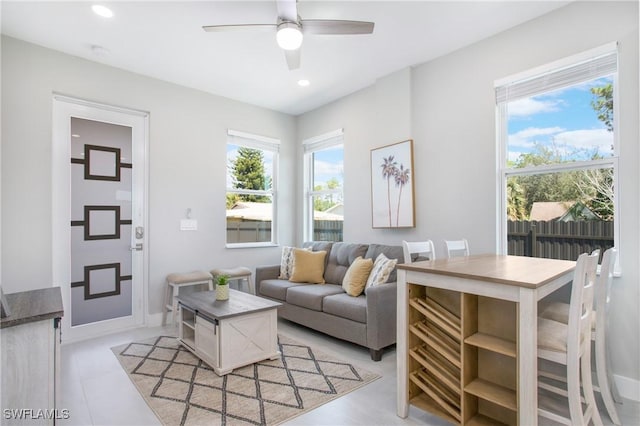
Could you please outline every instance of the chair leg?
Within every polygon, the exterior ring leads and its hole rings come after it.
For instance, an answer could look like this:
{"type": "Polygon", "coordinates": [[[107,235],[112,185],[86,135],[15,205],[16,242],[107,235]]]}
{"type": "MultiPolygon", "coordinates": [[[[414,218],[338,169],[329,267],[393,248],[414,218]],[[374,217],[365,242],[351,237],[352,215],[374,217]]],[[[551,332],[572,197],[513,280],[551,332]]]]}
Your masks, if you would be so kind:
{"type": "Polygon", "coordinates": [[[617,387],[608,373],[608,360],[606,354],[606,349],[604,339],[595,339],[595,352],[596,374],[601,395],[610,418],[616,426],[621,424],[614,401],[617,392],[617,387]]]}
{"type": "Polygon", "coordinates": [[[165,292],[163,300],[162,322],[162,325],[165,326],[167,321],[167,317],[168,311],[167,305],[169,304],[169,299],[171,292],[171,287],[167,281],[165,288],[165,292]]]}
{"type": "MultiPolygon", "coordinates": [[[[590,343],[581,359],[581,372],[584,396],[587,406],[587,413],[590,411],[592,423],[596,426],[601,426],[603,425],[597,406],[594,395],[592,381],[591,360],[590,343]]],[[[586,424],[584,421],[581,423],[586,424]]],[[[589,419],[582,419],[585,420],[589,419]]]]}
{"type": "Polygon", "coordinates": [[[172,306],[172,323],[174,326],[177,322],[177,310],[178,306],[179,286],[177,285],[173,285],[172,306]]]}
{"type": "Polygon", "coordinates": [[[249,274],[246,278],[248,286],[248,289],[251,294],[255,295],[255,289],[251,274],[250,276],[249,274]]]}
{"type": "MultiPolygon", "coordinates": [[[[584,420],[581,401],[580,372],[580,359],[576,360],[570,360],[567,364],[567,381],[568,401],[570,416],[572,424],[581,425],[587,424],[584,420]]],[[[586,388],[585,393],[586,395],[586,388]]]]}

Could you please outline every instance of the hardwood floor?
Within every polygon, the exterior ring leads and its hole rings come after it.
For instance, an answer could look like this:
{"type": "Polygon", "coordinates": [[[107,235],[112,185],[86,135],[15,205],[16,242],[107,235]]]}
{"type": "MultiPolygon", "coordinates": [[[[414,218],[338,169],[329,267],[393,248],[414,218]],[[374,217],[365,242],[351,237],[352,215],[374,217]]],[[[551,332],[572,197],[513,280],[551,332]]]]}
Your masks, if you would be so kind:
{"type": "MultiPolygon", "coordinates": [[[[175,335],[176,331],[169,327],[137,329],[70,344],[63,344],[61,351],[61,387],[60,408],[70,410],[70,418],[59,422],[63,425],[161,425],[158,420],[133,385],[111,351],[111,347],[160,334],[175,335]]],[[[371,361],[368,350],[339,340],[283,320],[279,320],[279,332],[319,348],[324,352],[347,360],[383,376],[372,383],[294,419],[284,425],[449,425],[444,421],[412,407],[406,420],[396,416],[396,349],[385,350],[380,362],[371,361]]],[[[618,407],[623,424],[640,424],[640,403],[627,400],[618,407]]],[[[602,405],[600,411],[604,424],[612,424],[602,405]]]]}

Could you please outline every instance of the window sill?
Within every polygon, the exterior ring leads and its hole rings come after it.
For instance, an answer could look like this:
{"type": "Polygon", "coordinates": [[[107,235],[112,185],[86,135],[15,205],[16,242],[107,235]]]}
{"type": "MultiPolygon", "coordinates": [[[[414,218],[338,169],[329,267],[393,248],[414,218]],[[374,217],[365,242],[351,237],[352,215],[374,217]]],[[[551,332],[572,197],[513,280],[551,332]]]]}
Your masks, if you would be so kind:
{"type": "Polygon", "coordinates": [[[229,249],[253,248],[278,247],[278,244],[271,242],[256,242],[252,243],[230,243],[226,244],[226,248],[229,249]]]}

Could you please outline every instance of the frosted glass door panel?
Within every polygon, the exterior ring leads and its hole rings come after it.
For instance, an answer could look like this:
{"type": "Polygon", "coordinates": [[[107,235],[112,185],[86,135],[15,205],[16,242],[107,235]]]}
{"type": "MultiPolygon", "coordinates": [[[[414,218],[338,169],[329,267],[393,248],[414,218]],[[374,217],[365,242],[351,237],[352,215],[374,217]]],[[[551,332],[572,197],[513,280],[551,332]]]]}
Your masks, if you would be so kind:
{"type": "Polygon", "coordinates": [[[75,326],[124,317],[132,315],[132,255],[131,251],[132,215],[131,199],[132,187],[132,131],[131,127],[72,117],[71,122],[71,316],[71,325],[75,326]]]}

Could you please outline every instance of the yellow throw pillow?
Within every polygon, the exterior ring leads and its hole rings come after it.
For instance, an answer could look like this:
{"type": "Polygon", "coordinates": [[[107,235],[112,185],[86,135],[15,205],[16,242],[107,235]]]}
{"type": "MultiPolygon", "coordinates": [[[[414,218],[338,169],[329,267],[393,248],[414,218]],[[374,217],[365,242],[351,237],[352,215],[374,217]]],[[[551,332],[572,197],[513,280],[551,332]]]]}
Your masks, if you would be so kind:
{"type": "MultiPolygon", "coordinates": [[[[291,275],[293,267],[293,251],[297,248],[293,247],[283,247],[282,252],[280,271],[279,279],[289,279],[291,275]]],[[[303,248],[303,250],[311,251],[311,248],[303,248]]]]}
{"type": "Polygon", "coordinates": [[[343,279],[342,286],[345,291],[351,296],[357,297],[362,293],[370,273],[373,267],[373,263],[372,259],[364,259],[359,255],[353,262],[348,269],[343,279]]]}
{"type": "Polygon", "coordinates": [[[325,250],[315,252],[297,248],[293,249],[293,267],[289,281],[294,282],[304,282],[318,284],[324,284],[325,282],[323,275],[324,271],[326,252],[325,250]]]}

